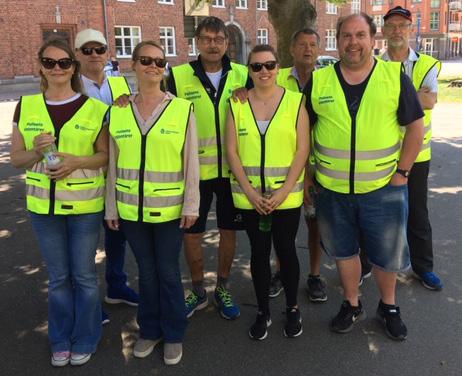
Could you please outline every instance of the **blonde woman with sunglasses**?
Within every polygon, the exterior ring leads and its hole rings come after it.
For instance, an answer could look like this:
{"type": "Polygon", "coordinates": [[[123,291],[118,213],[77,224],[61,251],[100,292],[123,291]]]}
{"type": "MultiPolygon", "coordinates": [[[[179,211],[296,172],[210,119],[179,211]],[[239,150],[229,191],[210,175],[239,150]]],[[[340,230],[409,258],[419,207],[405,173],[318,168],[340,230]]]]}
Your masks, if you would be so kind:
{"type": "Polygon", "coordinates": [[[134,356],[140,358],[147,357],[159,342],[164,341],[164,362],[168,365],[178,364],[182,356],[182,344],[187,324],[179,260],[184,229],[191,227],[198,217],[199,201],[199,165],[197,139],[192,105],[188,100],[177,98],[162,89],[166,62],[163,48],[155,41],[143,41],[136,46],[132,55],[132,66],[138,81],[139,93],[130,97],[128,106],[110,108],[110,160],[107,180],[106,221],[110,229],[123,231],[134,254],[139,267],[139,302],[137,320],[139,327],[139,337],[134,348],[134,356]]]}
{"type": "Polygon", "coordinates": [[[47,41],[40,49],[38,54],[40,69],[42,94],[21,97],[14,115],[11,154],[11,162],[16,167],[26,169],[26,183],[27,205],[43,258],[47,266],[49,279],[48,294],[48,331],[52,355],[51,362],[53,366],[78,365],[86,363],[95,351],[101,336],[101,309],[99,297],[98,282],[94,259],[99,235],[99,226],[102,220],[104,201],[104,178],[102,167],[106,166],[108,158],[108,139],[107,128],[104,123],[108,107],[104,103],[81,94],[81,84],[79,76],[79,65],[72,50],[64,40],[47,41]],[[49,150],[54,147],[58,150],[55,154],[49,150]]]}
{"type": "Polygon", "coordinates": [[[295,245],[295,237],[297,232],[303,198],[303,173],[309,150],[308,116],[304,107],[302,94],[286,90],[276,84],[276,79],[279,67],[276,53],[270,45],[258,45],[249,53],[248,68],[255,87],[248,92],[248,99],[245,103],[230,101],[230,109],[227,120],[227,151],[228,161],[232,171],[231,184],[234,205],[241,210],[245,228],[250,240],[251,250],[251,272],[257,300],[258,310],[256,320],[249,330],[249,336],[257,341],[267,338],[267,329],[271,324],[268,296],[271,276],[270,263],[271,246],[273,242],[281,267],[281,277],[286,297],[286,322],[284,328],[284,335],[289,338],[298,337],[302,332],[301,317],[297,301],[297,295],[300,271],[295,245]]]}

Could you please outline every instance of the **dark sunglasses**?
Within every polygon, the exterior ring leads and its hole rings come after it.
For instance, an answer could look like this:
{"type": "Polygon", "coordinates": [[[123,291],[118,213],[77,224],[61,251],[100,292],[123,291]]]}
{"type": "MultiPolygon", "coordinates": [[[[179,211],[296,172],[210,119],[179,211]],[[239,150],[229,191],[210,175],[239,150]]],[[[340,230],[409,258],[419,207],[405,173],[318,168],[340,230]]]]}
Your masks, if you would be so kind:
{"type": "Polygon", "coordinates": [[[275,61],[266,61],[268,62],[260,63],[255,63],[249,64],[250,67],[253,72],[260,72],[264,66],[268,72],[275,69],[277,65],[277,62],[275,61]]]}
{"type": "Polygon", "coordinates": [[[86,56],[92,55],[93,51],[97,52],[95,53],[99,55],[100,55],[104,54],[107,50],[107,46],[102,46],[98,47],[84,47],[80,48],[81,51],[83,55],[88,55],[86,56]]]}
{"type": "Polygon", "coordinates": [[[57,64],[58,65],[60,69],[66,70],[70,68],[77,61],[70,59],[72,58],[64,58],[57,60],[56,60],[49,58],[44,57],[40,59],[40,61],[41,65],[46,69],[53,69],[56,65],[57,64]]]}
{"type": "Polygon", "coordinates": [[[156,66],[160,68],[164,68],[167,64],[167,60],[163,58],[154,58],[146,56],[141,56],[135,60],[139,61],[143,66],[149,66],[153,64],[151,63],[155,63],[156,66]]]}

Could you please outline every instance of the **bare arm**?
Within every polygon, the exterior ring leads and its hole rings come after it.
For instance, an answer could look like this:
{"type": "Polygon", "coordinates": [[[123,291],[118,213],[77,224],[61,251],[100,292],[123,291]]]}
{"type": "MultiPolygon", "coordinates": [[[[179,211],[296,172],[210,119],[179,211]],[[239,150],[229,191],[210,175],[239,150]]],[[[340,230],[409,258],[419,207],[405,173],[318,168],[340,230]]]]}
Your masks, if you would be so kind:
{"type": "MultiPolygon", "coordinates": [[[[401,154],[398,166],[399,169],[410,170],[416,158],[420,151],[424,137],[424,133],[423,118],[419,118],[406,126],[406,130],[401,150],[401,154]]],[[[407,183],[407,178],[403,177],[401,174],[395,173],[391,179],[390,184],[395,185],[402,185],[407,183]]]]}
{"type": "Polygon", "coordinates": [[[429,87],[422,87],[417,93],[419,101],[421,105],[424,110],[433,109],[435,105],[437,102],[437,93],[435,92],[431,92],[429,87]]]}
{"type": "Polygon", "coordinates": [[[105,202],[105,218],[109,228],[113,230],[119,230],[119,217],[117,209],[116,200],[116,191],[115,186],[117,173],[116,168],[119,152],[118,146],[113,138],[109,136],[109,161],[108,165],[106,181],[105,202]]]}
{"type": "Polygon", "coordinates": [[[287,197],[295,185],[299,177],[306,165],[309,152],[310,137],[309,134],[309,121],[307,112],[304,106],[300,106],[297,127],[297,149],[286,179],[282,187],[275,192],[269,201],[271,211],[275,210],[287,197]]]}
{"type": "Polygon", "coordinates": [[[10,157],[12,165],[17,168],[31,168],[36,163],[42,160],[43,158],[42,150],[46,147],[54,143],[55,139],[54,137],[47,133],[40,134],[34,138],[34,149],[26,150],[24,139],[17,127],[13,127],[10,153],[10,157]]]}

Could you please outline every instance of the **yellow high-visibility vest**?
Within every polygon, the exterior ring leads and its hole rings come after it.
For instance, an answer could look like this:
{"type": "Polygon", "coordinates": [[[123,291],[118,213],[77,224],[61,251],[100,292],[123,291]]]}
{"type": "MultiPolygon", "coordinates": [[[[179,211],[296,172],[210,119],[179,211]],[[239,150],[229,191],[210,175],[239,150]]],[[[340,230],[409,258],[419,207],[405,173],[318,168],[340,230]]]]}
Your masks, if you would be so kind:
{"type": "MultiPolygon", "coordinates": [[[[270,122],[265,134],[261,135],[249,102],[245,103],[230,101],[235,125],[238,151],[245,173],[253,188],[260,192],[273,192],[283,186],[297,149],[297,123],[300,106],[302,105],[302,94],[291,91],[286,89],[276,112],[270,122]]],[[[295,186],[285,200],[277,209],[286,209],[300,207],[303,201],[303,171],[299,177],[295,186]]],[[[231,175],[231,187],[234,205],[241,209],[254,209],[235,177],[231,175]]]]}
{"type": "MultiPolygon", "coordinates": [[[[48,214],[67,215],[95,213],[104,210],[104,193],[105,181],[103,172],[101,168],[97,170],[81,169],[75,171],[67,177],[55,182],[50,180],[45,172],[45,161],[40,161],[31,168],[26,170],[26,183],[27,205],[28,210],[38,214],[48,214]]],[[[65,123],[59,133],[58,151],[78,156],[90,156],[94,154],[94,144],[102,128],[108,108],[104,103],[92,98],[88,98],[83,105],[70,120],[65,123]]],[[[55,130],[48,112],[43,94],[23,96],[21,100],[21,108],[18,128],[24,139],[26,150],[33,150],[33,140],[38,134],[50,132],[54,136],[55,130]]]]}
{"type": "Polygon", "coordinates": [[[173,98],[146,135],[142,135],[138,125],[131,105],[124,108],[115,106],[111,108],[109,130],[119,149],[117,164],[116,193],[117,206],[119,215],[122,219],[152,223],[160,223],[180,218],[182,209],[185,184],[183,173],[183,151],[192,103],[186,100],[178,98],[173,98]]]}
{"type": "Polygon", "coordinates": [[[123,76],[109,76],[107,77],[108,83],[110,88],[113,101],[120,97],[122,95],[130,95],[131,91],[127,81],[125,77],[123,76]]]}
{"type": "Polygon", "coordinates": [[[314,130],[314,152],[316,163],[316,180],[324,187],[336,192],[353,194],[370,192],[387,185],[397,167],[401,148],[400,125],[397,118],[397,112],[399,104],[400,88],[401,63],[386,62],[378,60],[368,82],[355,120],[351,119],[344,93],[333,65],[313,72],[313,87],[311,98],[313,108],[318,117],[314,130]]]}
{"type": "Polygon", "coordinates": [[[291,74],[292,72],[293,67],[290,67],[286,68],[281,68],[278,73],[277,78],[277,84],[282,87],[289,90],[296,92],[300,92],[302,91],[296,78],[291,74]]]}
{"type": "Polygon", "coordinates": [[[190,64],[185,64],[172,68],[172,72],[176,84],[177,96],[191,101],[194,105],[194,111],[197,123],[198,142],[199,150],[200,174],[200,180],[208,180],[220,177],[229,177],[229,168],[226,159],[224,143],[226,118],[229,106],[228,101],[235,89],[245,87],[248,74],[247,66],[231,63],[231,68],[227,73],[226,82],[218,104],[214,103],[199,79],[195,74],[193,69],[190,64]]]}

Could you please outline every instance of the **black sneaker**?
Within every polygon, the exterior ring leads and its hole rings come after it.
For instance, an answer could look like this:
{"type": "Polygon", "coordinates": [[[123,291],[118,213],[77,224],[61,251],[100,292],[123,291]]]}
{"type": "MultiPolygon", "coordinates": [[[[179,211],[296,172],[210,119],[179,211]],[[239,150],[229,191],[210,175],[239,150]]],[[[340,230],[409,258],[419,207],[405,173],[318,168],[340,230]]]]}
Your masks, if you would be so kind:
{"type": "Polygon", "coordinates": [[[277,272],[273,274],[271,278],[269,292],[269,296],[270,298],[274,298],[278,296],[283,290],[282,282],[280,278],[280,272],[277,272]]]}
{"type": "Polygon", "coordinates": [[[362,269],[360,279],[358,285],[358,286],[362,286],[363,283],[365,279],[370,278],[372,274],[371,270],[368,270],[362,269]]]}
{"type": "Polygon", "coordinates": [[[358,300],[358,307],[352,307],[349,301],[345,300],[342,304],[339,313],[331,320],[330,329],[335,332],[340,333],[346,333],[352,331],[353,325],[365,319],[366,317],[366,313],[362,306],[361,302],[358,300]]]}
{"type": "Polygon", "coordinates": [[[257,314],[255,323],[250,328],[248,333],[250,337],[251,338],[255,340],[264,340],[267,336],[268,334],[267,329],[272,323],[270,316],[258,312],[257,314]]]}
{"type": "Polygon", "coordinates": [[[287,319],[286,323],[284,327],[284,335],[289,338],[297,337],[303,333],[302,325],[302,321],[299,309],[294,307],[291,308],[287,308],[286,311],[287,319]]]}
{"type": "Polygon", "coordinates": [[[380,300],[377,310],[377,319],[384,324],[386,334],[391,338],[398,341],[404,341],[407,337],[407,329],[405,325],[400,316],[400,310],[398,306],[390,306],[386,307],[380,300]]]}
{"type": "Polygon", "coordinates": [[[327,301],[326,285],[324,281],[318,276],[309,275],[307,282],[307,291],[310,301],[315,302],[323,302],[327,301]]]}

